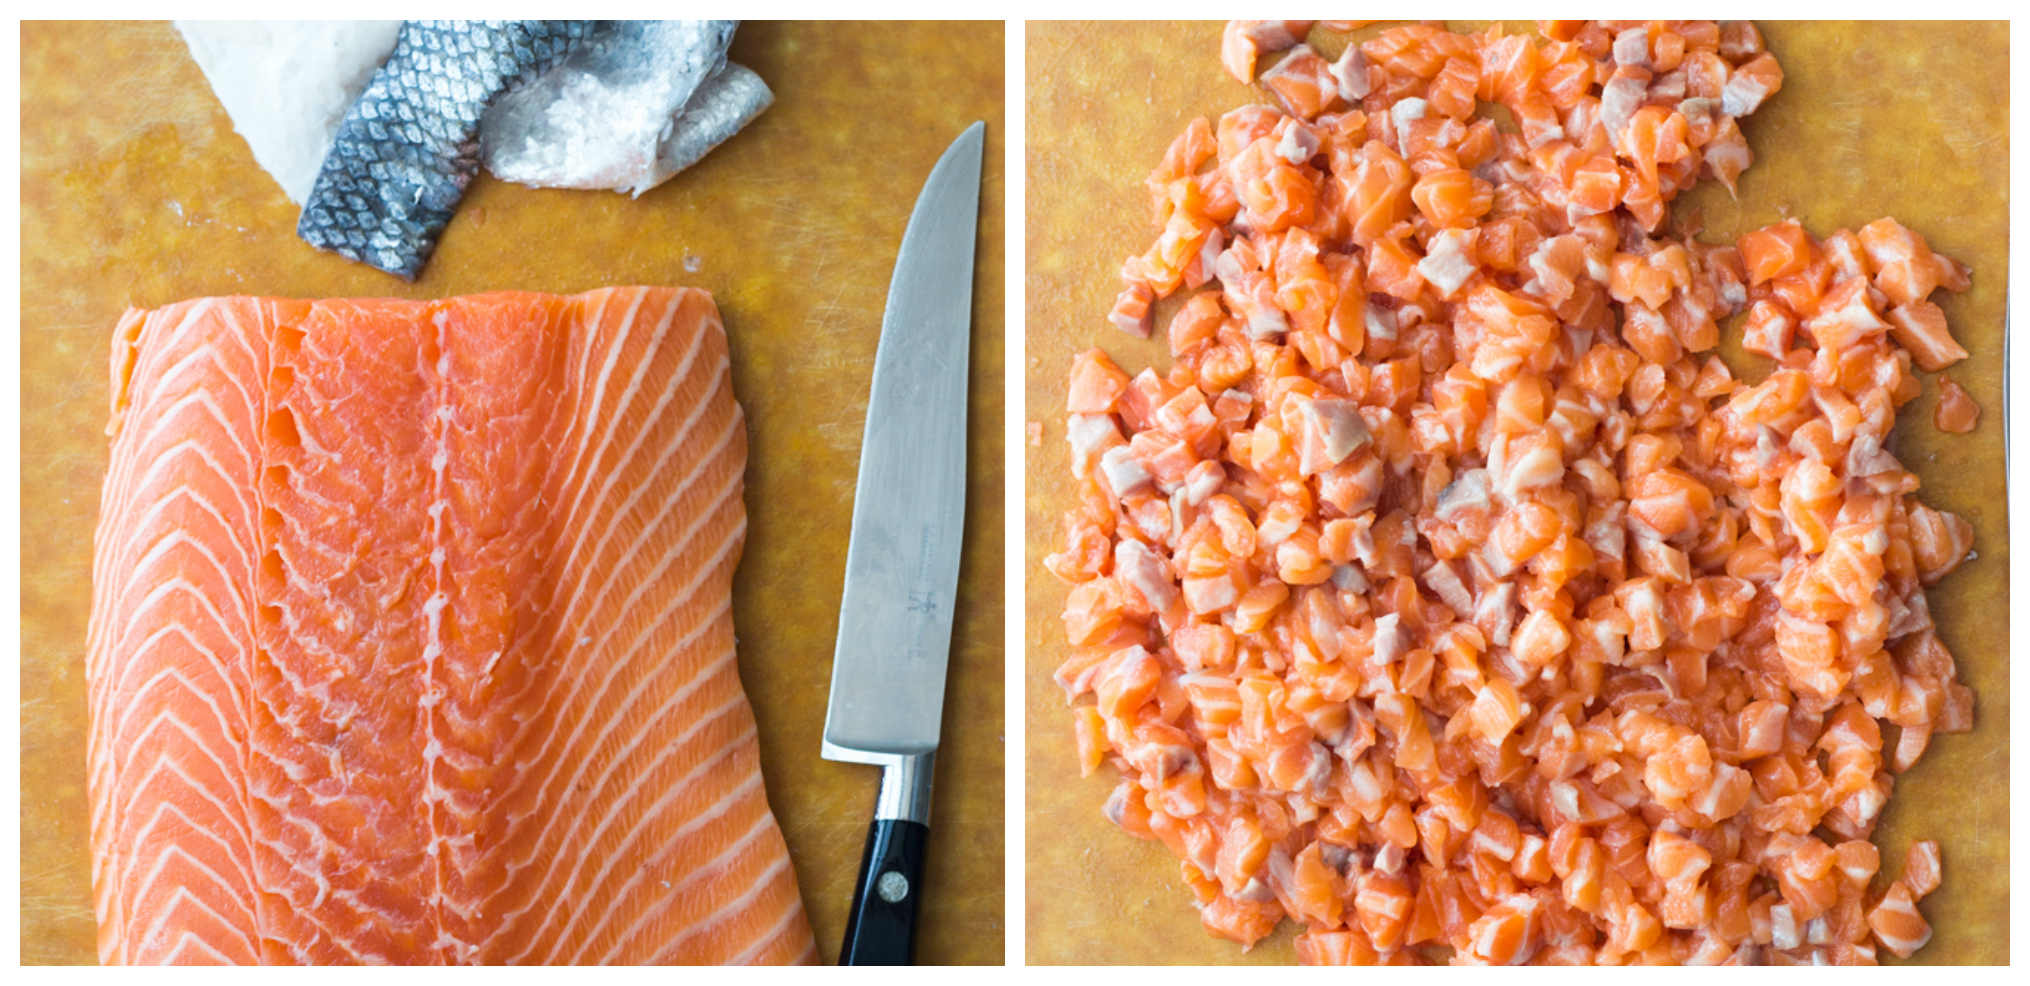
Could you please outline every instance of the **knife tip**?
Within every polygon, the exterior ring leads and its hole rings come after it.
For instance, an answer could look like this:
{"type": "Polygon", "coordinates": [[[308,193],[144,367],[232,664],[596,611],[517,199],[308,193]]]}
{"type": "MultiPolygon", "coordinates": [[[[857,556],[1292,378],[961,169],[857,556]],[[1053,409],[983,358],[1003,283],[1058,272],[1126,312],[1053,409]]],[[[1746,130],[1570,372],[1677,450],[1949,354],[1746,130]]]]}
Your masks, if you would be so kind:
{"type": "Polygon", "coordinates": [[[949,166],[977,169],[978,163],[984,156],[984,141],[985,121],[975,121],[964,129],[946,149],[933,173],[949,166]]]}

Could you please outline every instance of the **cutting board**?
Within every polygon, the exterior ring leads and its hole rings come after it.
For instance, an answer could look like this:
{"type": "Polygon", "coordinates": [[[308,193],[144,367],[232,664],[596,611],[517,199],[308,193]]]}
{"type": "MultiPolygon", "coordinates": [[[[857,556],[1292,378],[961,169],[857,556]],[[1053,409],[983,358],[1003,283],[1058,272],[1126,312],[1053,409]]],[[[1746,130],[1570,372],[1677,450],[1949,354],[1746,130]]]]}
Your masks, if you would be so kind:
{"type": "MultiPolygon", "coordinates": [[[[1986,410],[1971,435],[1943,435],[1930,426],[1938,388],[1927,373],[1923,394],[1900,415],[1897,452],[1922,480],[1924,502],[1970,520],[1978,555],[1930,594],[1940,634],[1978,698],[1974,732],[1937,738],[1919,766],[1901,778],[1877,837],[1892,877],[1910,840],[1936,838],[1944,849],[1945,887],[1922,905],[1936,933],[1916,962],[1987,963],[2008,961],[2008,757],[2007,578],[2009,543],[2004,489],[2003,334],[2007,254],[2008,30],[2005,24],[1773,23],[1761,28],[1787,73],[1783,89],[1742,127],[1757,159],[1741,180],[1738,203],[1717,183],[1704,184],[1677,204],[1676,214],[1702,209],[1709,243],[1794,215],[1818,236],[1892,215],[1974,270],[1972,291],[1935,297],[1972,358],[1948,370],[1986,410]]],[[[1030,963],[1293,963],[1291,922],[1249,953],[1203,932],[1173,857],[1158,843],[1133,840],[1100,817],[1113,771],[1080,780],[1068,709],[1050,674],[1068,653],[1060,618],[1067,587],[1040,567],[1061,536],[1060,517],[1073,499],[1063,425],[1067,372],[1074,352],[1102,346],[1130,373],[1171,362],[1160,330],[1184,295],[1158,307],[1156,339],[1136,341],[1104,321],[1117,290],[1119,263],[1153,241],[1143,180],[1188,120],[1271,98],[1227,76],[1219,66],[1220,24],[1028,24],[1025,420],[1042,423],[1042,445],[1025,447],[1026,935],[1030,963]]],[[[1733,331],[1722,352],[1738,372],[1759,380],[1769,364],[1741,354],[1733,331]]],[[[1345,42],[1321,30],[1313,41],[1335,58],[1345,42]]]]}
{"type": "Polygon", "coordinates": [[[25,24],[22,30],[23,379],[22,962],[85,963],[95,959],[84,760],[86,709],[82,669],[90,595],[91,541],[106,458],[107,351],[120,312],[210,294],[437,297],[500,289],[573,293],[611,284],[681,284],[711,290],[723,314],[749,431],[748,540],[733,592],[741,675],[758,717],[765,778],[825,960],[835,960],[879,777],[875,769],[818,759],[866,398],[890,273],[917,191],[945,146],[975,119],[988,123],[973,319],[967,523],[919,953],[922,962],[1000,963],[1003,952],[1003,482],[1004,226],[1003,36],[1000,24],[834,24],[744,24],[730,53],[774,88],[776,105],[696,166],[635,200],[616,193],[528,189],[479,176],[416,284],[309,248],[293,235],[298,212],[257,164],[168,24],[25,24]]]}

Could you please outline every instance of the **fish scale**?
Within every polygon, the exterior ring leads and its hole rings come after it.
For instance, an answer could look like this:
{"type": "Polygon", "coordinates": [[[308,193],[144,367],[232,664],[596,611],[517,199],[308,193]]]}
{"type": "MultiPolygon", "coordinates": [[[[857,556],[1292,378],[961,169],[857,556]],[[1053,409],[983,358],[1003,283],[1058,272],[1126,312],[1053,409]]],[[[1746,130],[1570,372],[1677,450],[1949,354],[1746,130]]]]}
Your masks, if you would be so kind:
{"type": "Polygon", "coordinates": [[[417,276],[479,166],[478,125],[494,99],[541,76],[579,46],[594,30],[591,21],[412,21],[404,24],[393,53],[346,115],[298,222],[298,234],[308,243],[410,280],[417,276]]]}

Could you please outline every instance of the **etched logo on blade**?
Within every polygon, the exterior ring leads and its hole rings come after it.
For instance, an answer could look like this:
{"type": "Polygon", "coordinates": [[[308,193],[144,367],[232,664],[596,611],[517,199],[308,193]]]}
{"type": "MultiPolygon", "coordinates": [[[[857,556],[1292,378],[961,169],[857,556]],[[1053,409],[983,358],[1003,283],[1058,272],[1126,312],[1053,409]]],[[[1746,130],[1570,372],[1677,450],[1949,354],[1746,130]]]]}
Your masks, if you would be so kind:
{"type": "MultiPolygon", "coordinates": [[[[908,653],[909,660],[918,661],[926,659],[924,639],[936,615],[938,606],[935,589],[927,587],[909,592],[908,612],[923,616],[915,623],[908,653]]],[[[915,580],[920,586],[930,582],[938,530],[938,524],[925,522],[920,529],[918,566],[915,580]]]]}

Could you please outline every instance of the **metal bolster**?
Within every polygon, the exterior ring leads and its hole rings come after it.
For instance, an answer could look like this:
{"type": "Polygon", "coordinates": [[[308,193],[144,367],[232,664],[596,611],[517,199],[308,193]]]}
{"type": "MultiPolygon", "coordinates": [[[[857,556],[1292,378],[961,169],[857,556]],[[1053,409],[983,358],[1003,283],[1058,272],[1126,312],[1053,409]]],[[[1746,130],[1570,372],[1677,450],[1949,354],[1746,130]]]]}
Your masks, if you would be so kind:
{"type": "Polygon", "coordinates": [[[911,755],[864,751],[838,746],[827,741],[822,743],[821,756],[830,760],[879,766],[884,769],[874,817],[878,820],[906,820],[928,825],[935,751],[911,755]]]}
{"type": "Polygon", "coordinates": [[[934,753],[901,756],[885,764],[874,817],[878,820],[907,820],[928,826],[930,811],[934,753]]]}

